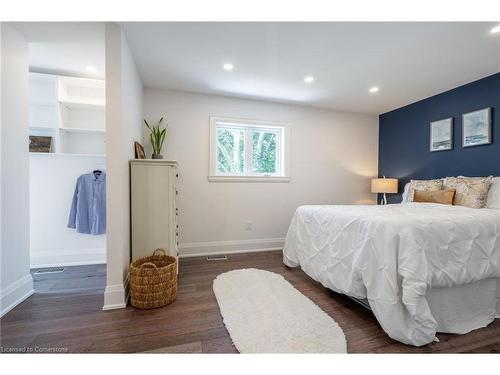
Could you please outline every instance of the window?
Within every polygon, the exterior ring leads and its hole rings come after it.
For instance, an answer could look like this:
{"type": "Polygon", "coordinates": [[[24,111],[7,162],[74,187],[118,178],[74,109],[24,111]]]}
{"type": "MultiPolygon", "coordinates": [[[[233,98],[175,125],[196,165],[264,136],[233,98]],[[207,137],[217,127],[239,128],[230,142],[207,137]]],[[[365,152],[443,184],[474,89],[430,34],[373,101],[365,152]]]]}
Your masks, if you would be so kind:
{"type": "Polygon", "coordinates": [[[285,182],[289,181],[288,167],[289,149],[289,124],[284,122],[262,121],[217,117],[210,117],[210,135],[211,139],[210,150],[210,181],[262,181],[285,182]]]}

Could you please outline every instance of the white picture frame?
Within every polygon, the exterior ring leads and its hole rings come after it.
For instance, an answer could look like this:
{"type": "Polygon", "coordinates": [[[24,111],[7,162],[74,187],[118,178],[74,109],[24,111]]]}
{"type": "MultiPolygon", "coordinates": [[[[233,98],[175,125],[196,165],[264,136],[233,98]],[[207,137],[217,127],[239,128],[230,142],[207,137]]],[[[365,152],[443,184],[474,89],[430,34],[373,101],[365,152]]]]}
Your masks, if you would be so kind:
{"type": "Polygon", "coordinates": [[[462,147],[470,147],[490,144],[492,143],[491,130],[491,107],[482,109],[462,114],[462,147]]]}
{"type": "Polygon", "coordinates": [[[451,150],[453,147],[453,117],[443,119],[434,121],[430,123],[430,152],[442,151],[451,150]]]}

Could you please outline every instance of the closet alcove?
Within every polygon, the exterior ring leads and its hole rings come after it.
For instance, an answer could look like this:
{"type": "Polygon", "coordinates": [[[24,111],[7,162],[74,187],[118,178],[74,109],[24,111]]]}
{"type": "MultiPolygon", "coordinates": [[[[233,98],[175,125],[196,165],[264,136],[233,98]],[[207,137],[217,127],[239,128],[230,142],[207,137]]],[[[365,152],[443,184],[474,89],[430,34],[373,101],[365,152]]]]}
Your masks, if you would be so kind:
{"type": "Polygon", "coordinates": [[[78,176],[97,170],[106,171],[105,82],[101,80],[31,72],[29,76],[29,126],[30,144],[38,137],[50,137],[50,147],[38,152],[30,146],[30,261],[32,268],[106,263],[106,235],[97,235],[83,234],[67,227],[71,204],[78,176]]]}

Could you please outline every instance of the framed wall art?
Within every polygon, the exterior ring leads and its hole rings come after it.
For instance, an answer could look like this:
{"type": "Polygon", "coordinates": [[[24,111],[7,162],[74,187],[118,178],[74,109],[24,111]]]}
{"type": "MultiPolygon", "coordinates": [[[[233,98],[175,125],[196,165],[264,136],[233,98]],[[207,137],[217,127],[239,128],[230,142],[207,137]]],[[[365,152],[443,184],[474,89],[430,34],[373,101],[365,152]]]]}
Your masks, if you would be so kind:
{"type": "Polygon", "coordinates": [[[50,136],[29,136],[29,152],[31,152],[50,153],[52,148],[52,137],[50,136]]]}
{"type": "Polygon", "coordinates": [[[451,117],[445,119],[434,121],[430,123],[430,152],[450,150],[453,148],[453,118],[451,117]]]}
{"type": "Polygon", "coordinates": [[[468,147],[489,144],[492,142],[491,133],[491,107],[463,114],[462,117],[462,147],[468,147]]]}

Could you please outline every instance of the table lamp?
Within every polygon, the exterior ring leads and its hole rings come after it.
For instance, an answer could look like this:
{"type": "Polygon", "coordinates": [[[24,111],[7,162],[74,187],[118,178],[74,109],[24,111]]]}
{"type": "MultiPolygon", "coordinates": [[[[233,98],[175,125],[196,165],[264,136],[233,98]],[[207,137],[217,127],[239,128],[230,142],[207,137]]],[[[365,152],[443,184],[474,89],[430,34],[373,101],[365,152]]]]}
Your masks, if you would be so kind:
{"type": "Polygon", "coordinates": [[[383,199],[380,204],[386,205],[387,203],[386,193],[398,193],[398,179],[392,178],[385,178],[385,176],[382,178],[375,178],[371,180],[371,193],[383,193],[383,199]]]}

